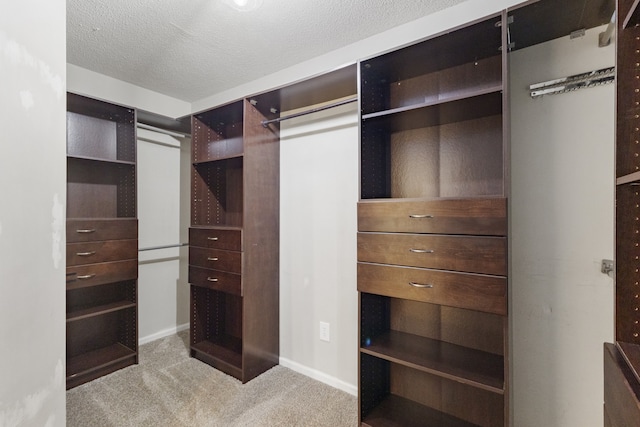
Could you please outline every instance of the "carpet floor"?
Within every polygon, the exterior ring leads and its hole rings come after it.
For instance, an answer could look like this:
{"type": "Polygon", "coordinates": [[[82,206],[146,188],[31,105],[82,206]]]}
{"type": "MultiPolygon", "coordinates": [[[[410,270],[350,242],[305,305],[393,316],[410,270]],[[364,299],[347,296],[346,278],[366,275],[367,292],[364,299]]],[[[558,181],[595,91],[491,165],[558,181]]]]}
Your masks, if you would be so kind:
{"type": "Polygon", "coordinates": [[[357,425],[357,401],[356,397],[278,365],[246,384],[188,356],[188,330],[178,334],[140,346],[139,364],[124,369],[67,391],[67,427],[123,427],[156,426],[187,427],[250,426],[351,427],[357,425]]]}

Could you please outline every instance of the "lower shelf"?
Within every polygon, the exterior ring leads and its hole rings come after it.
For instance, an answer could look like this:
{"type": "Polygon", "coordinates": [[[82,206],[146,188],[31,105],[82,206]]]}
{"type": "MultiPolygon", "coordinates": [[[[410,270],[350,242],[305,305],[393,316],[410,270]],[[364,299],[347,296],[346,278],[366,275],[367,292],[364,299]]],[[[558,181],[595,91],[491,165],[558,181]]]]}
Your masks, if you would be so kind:
{"type": "Polygon", "coordinates": [[[228,335],[223,337],[216,337],[216,342],[207,340],[192,344],[191,349],[192,356],[201,360],[230,375],[242,380],[242,340],[228,335]]]}
{"type": "Polygon", "coordinates": [[[96,316],[130,308],[136,307],[136,303],[129,301],[119,301],[115,302],[98,306],[79,309],[67,313],[67,317],[66,321],[69,322],[80,320],[90,317],[96,316]]]}
{"type": "Polygon", "coordinates": [[[390,427],[394,426],[413,427],[479,427],[475,425],[430,408],[407,399],[394,395],[390,395],[371,411],[367,416],[362,419],[361,425],[372,427],[390,427]]]}
{"type": "Polygon", "coordinates": [[[67,360],[67,388],[73,387],[98,377],[130,365],[137,363],[137,356],[136,352],[118,342],[117,343],[78,355],[67,360]]]}

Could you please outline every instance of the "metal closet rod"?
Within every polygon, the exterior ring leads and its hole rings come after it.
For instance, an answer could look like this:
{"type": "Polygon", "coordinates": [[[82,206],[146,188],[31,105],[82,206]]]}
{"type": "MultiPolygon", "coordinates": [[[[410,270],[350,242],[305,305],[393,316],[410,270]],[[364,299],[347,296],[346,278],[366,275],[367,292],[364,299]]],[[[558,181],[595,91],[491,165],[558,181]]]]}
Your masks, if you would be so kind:
{"type": "Polygon", "coordinates": [[[179,247],[187,246],[190,244],[186,243],[177,243],[179,244],[175,244],[158,246],[151,247],[141,248],[138,249],[139,252],[146,251],[163,249],[179,247]]]}
{"type": "Polygon", "coordinates": [[[267,127],[271,123],[275,123],[313,113],[333,108],[354,102],[355,102],[359,99],[357,97],[353,97],[330,104],[300,112],[285,116],[269,120],[265,120],[261,122],[263,127],[267,127]]]}

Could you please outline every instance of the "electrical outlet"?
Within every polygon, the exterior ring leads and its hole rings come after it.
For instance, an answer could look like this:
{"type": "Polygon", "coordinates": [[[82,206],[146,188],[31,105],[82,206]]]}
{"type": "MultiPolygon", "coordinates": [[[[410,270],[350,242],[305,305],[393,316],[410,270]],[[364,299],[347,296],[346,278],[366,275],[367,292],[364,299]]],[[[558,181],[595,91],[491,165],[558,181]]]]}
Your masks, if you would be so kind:
{"type": "Polygon", "coordinates": [[[319,328],[320,333],[319,334],[320,340],[328,342],[330,341],[330,324],[326,322],[320,322],[320,330],[319,328]]]}

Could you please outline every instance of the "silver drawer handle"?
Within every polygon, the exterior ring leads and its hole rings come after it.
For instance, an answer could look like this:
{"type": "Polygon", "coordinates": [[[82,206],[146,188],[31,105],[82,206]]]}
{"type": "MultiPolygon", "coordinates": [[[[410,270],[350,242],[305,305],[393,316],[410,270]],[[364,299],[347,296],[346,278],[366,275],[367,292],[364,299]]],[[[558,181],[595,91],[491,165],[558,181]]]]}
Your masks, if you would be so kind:
{"type": "Polygon", "coordinates": [[[434,218],[434,216],[433,215],[425,214],[411,214],[410,213],[409,218],[419,219],[426,218],[434,218]]]}
{"type": "Polygon", "coordinates": [[[207,237],[207,239],[213,241],[217,241],[218,239],[218,237],[207,237]]]}
{"type": "Polygon", "coordinates": [[[93,233],[97,230],[95,229],[77,229],[76,232],[79,233],[85,234],[89,233],[93,233]]]}
{"type": "Polygon", "coordinates": [[[218,261],[218,257],[208,257],[207,260],[210,261],[218,261]]]}
{"type": "Polygon", "coordinates": [[[217,278],[207,277],[207,281],[212,282],[218,282],[218,279],[217,278]]]}
{"type": "Polygon", "coordinates": [[[95,254],[97,252],[93,251],[89,251],[91,252],[77,252],[76,255],[79,256],[91,256],[95,254]]]}
{"type": "Polygon", "coordinates": [[[413,287],[420,288],[432,288],[435,287],[431,284],[422,284],[414,282],[409,282],[409,285],[413,287]]]}
{"type": "Polygon", "coordinates": [[[418,249],[412,248],[408,250],[413,253],[434,253],[434,250],[422,249],[418,249]]]}
{"type": "Polygon", "coordinates": [[[95,274],[89,274],[87,275],[77,276],[78,279],[84,280],[92,278],[96,276],[95,274]]]}

